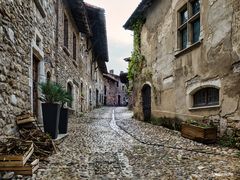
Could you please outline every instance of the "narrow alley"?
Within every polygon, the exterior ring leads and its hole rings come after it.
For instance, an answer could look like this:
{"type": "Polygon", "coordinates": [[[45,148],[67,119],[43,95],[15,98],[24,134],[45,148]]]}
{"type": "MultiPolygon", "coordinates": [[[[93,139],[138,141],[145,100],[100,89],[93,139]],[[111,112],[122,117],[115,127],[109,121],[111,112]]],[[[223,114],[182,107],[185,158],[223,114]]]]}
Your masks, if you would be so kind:
{"type": "Polygon", "coordinates": [[[32,179],[129,179],[236,179],[240,178],[240,167],[239,158],[235,158],[236,150],[230,149],[203,145],[181,137],[179,132],[166,129],[162,127],[156,126],[132,119],[132,112],[126,108],[120,107],[116,108],[112,107],[106,107],[97,109],[81,118],[70,120],[69,135],[58,145],[59,151],[56,155],[50,157],[49,161],[40,163],[40,168],[32,179]]]}

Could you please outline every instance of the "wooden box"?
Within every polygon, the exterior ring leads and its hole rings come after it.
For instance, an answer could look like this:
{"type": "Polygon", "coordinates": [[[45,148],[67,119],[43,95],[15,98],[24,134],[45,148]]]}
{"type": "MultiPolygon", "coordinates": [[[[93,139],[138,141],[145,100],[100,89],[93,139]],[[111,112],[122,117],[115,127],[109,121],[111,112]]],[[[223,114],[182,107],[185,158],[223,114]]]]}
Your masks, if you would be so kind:
{"type": "Polygon", "coordinates": [[[28,162],[23,166],[17,166],[5,167],[1,167],[0,165],[0,171],[8,171],[15,172],[15,174],[22,175],[27,175],[32,176],[35,171],[39,168],[39,159],[37,159],[33,161],[28,163],[28,162]]]}
{"type": "Polygon", "coordinates": [[[195,125],[189,124],[182,124],[181,131],[181,135],[186,138],[199,142],[207,144],[216,142],[217,134],[217,128],[213,127],[200,127],[195,125]]]}
{"type": "Polygon", "coordinates": [[[11,155],[1,154],[1,151],[0,154],[0,167],[7,167],[24,166],[28,159],[30,158],[34,151],[33,143],[31,142],[27,142],[25,145],[29,147],[27,151],[23,154],[21,155],[11,155]]]}

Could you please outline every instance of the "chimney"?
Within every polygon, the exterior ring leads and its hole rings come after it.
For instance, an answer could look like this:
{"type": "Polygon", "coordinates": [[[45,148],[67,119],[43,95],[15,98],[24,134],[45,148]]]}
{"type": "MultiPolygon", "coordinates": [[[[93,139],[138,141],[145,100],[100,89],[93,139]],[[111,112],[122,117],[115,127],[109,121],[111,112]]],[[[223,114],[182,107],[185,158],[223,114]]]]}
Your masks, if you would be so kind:
{"type": "Polygon", "coordinates": [[[110,70],[110,74],[114,74],[114,70],[110,70]]]}

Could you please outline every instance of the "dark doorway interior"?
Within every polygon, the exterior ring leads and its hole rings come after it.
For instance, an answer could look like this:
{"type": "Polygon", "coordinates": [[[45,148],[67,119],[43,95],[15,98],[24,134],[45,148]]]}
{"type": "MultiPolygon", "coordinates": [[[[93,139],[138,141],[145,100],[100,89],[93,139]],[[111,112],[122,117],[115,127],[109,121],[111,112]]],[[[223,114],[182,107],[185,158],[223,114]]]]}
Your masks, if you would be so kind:
{"type": "Polygon", "coordinates": [[[32,72],[33,82],[32,80],[33,84],[32,83],[33,91],[33,115],[36,117],[38,117],[38,107],[39,109],[38,104],[39,104],[38,95],[38,91],[39,75],[39,60],[34,54],[33,56],[33,68],[32,72]]]}
{"type": "MultiPolygon", "coordinates": [[[[71,83],[68,83],[67,86],[67,90],[68,94],[72,96],[73,98],[73,89],[71,83]]],[[[72,101],[68,101],[70,102],[67,102],[67,106],[70,108],[72,108],[72,101]]]]}
{"type": "Polygon", "coordinates": [[[107,98],[108,97],[104,96],[104,104],[106,107],[107,103],[107,98]]]}
{"type": "Polygon", "coordinates": [[[121,97],[122,96],[118,95],[118,106],[122,105],[121,104],[121,97]]]}
{"type": "Polygon", "coordinates": [[[96,90],[96,106],[100,105],[99,104],[99,92],[97,88],[96,90]]]}
{"type": "Polygon", "coordinates": [[[143,109],[144,121],[149,121],[151,117],[151,89],[150,85],[146,84],[145,84],[142,89],[142,105],[143,109]]]}

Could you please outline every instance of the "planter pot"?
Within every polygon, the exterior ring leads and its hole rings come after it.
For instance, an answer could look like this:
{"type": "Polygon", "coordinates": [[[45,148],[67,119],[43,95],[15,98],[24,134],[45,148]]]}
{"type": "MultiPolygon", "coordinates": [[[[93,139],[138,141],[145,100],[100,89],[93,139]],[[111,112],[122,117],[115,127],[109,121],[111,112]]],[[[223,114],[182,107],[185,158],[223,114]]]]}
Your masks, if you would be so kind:
{"type": "Polygon", "coordinates": [[[43,120],[44,126],[44,132],[49,134],[52,138],[52,139],[56,139],[58,136],[58,128],[59,122],[60,108],[60,104],[44,103],[42,103],[43,120]]]}
{"type": "Polygon", "coordinates": [[[67,133],[68,123],[68,108],[61,108],[60,111],[59,126],[59,133],[61,134],[65,134],[67,133]]]}
{"type": "Polygon", "coordinates": [[[186,138],[199,142],[207,144],[214,143],[216,142],[217,134],[217,128],[213,127],[201,127],[189,124],[182,124],[181,131],[181,135],[186,138]]]}

